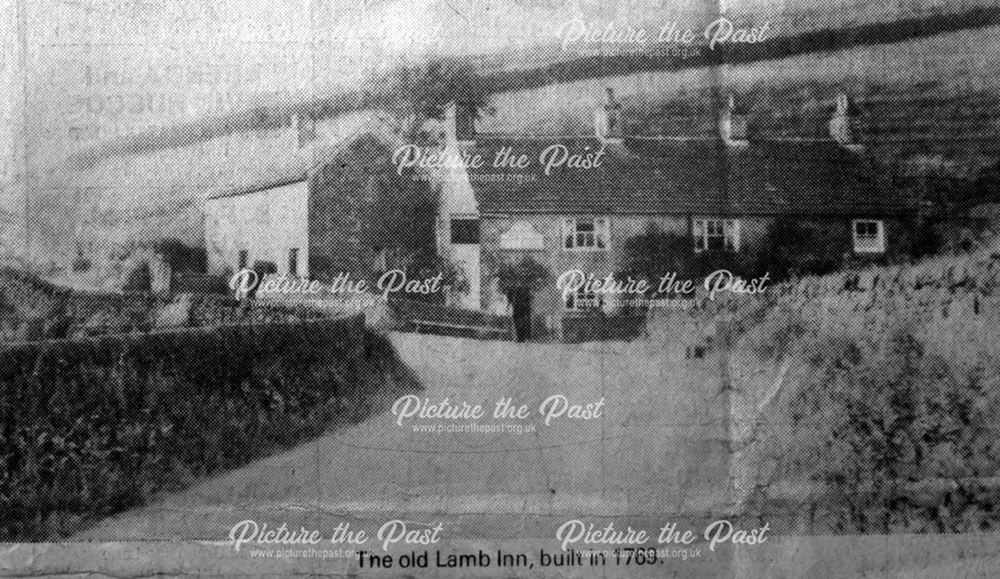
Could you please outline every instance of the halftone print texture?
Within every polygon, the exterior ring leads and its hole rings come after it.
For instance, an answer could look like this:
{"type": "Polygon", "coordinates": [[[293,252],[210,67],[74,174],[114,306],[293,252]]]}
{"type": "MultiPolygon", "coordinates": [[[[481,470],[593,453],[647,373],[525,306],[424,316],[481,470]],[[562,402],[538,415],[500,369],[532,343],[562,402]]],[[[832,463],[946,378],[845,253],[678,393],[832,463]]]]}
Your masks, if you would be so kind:
{"type": "Polygon", "coordinates": [[[1000,575],[996,533],[1000,518],[1000,124],[1000,8],[989,0],[619,0],[312,0],[308,1],[0,0],[0,573],[6,576],[665,577],[992,577],[1000,575]]]}

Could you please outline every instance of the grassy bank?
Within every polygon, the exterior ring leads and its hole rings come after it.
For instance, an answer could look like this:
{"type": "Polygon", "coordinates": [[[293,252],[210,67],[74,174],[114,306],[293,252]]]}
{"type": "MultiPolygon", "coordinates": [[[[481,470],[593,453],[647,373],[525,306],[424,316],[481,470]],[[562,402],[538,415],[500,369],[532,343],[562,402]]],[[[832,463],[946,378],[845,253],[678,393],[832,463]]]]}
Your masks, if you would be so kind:
{"type": "Polygon", "coordinates": [[[1000,409],[1000,383],[996,371],[1000,358],[1000,254],[989,248],[971,254],[932,258],[912,265],[873,268],[808,279],[776,288],[768,308],[743,331],[731,354],[731,372],[734,378],[733,417],[739,443],[733,465],[739,471],[746,508],[764,517],[795,517],[799,532],[831,533],[968,532],[995,529],[1000,520],[1000,442],[996,417],[1000,409]]]}
{"type": "Polygon", "coordinates": [[[359,315],[343,319],[263,325],[238,325],[7,345],[0,354],[6,362],[0,370],[0,508],[0,541],[52,540],[69,535],[95,519],[141,504],[159,492],[180,488],[201,477],[242,464],[317,435],[339,422],[358,422],[402,393],[419,387],[385,339],[367,332],[359,315]]]}

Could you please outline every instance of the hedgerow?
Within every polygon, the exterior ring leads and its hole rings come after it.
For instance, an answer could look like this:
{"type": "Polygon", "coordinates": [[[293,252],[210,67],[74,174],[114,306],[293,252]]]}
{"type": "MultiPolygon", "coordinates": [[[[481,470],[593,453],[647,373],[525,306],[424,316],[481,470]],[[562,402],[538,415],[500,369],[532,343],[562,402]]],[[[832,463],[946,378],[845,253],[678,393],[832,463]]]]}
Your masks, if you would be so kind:
{"type": "Polygon", "coordinates": [[[202,476],[233,467],[318,434],[335,422],[360,420],[379,402],[381,390],[415,386],[384,339],[367,333],[359,316],[344,319],[265,325],[233,325],[162,332],[6,345],[0,350],[0,486],[0,541],[50,540],[70,534],[95,519],[142,503],[159,492],[176,489],[202,476]]]}

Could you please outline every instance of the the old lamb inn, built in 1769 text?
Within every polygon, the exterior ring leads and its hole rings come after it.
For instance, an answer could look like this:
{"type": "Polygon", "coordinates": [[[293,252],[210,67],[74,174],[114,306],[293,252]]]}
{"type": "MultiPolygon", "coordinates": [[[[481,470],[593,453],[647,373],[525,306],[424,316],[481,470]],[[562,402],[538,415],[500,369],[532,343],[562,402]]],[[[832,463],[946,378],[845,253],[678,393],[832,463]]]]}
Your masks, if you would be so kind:
{"type": "Polygon", "coordinates": [[[858,141],[856,108],[846,95],[839,95],[831,109],[828,138],[756,138],[750,134],[747,117],[730,98],[719,114],[717,134],[707,137],[629,136],[621,105],[609,88],[606,101],[597,106],[593,135],[567,136],[476,133],[476,110],[458,103],[447,107],[434,153],[464,160],[430,167],[400,159],[400,147],[408,147],[381,121],[373,120],[302,172],[274,183],[221,194],[207,201],[206,236],[212,268],[231,270],[266,261],[275,272],[326,280],[341,272],[364,277],[392,266],[393,260],[428,245],[460,267],[469,287],[462,294],[449,296],[450,305],[508,315],[523,321],[527,334],[562,336],[572,321],[609,313],[612,306],[585,293],[565,295],[556,288],[555,279],[566,270],[578,270],[601,277],[618,273],[625,259],[625,240],[655,229],[689,238],[693,251],[749,251],[777,220],[790,220],[819,230],[846,252],[874,256],[889,250],[905,219],[916,207],[888,184],[886,174],[858,141]],[[514,288],[501,282],[501,271],[528,258],[539,266],[546,283],[514,288]],[[406,230],[388,226],[406,222],[406,230]]]}

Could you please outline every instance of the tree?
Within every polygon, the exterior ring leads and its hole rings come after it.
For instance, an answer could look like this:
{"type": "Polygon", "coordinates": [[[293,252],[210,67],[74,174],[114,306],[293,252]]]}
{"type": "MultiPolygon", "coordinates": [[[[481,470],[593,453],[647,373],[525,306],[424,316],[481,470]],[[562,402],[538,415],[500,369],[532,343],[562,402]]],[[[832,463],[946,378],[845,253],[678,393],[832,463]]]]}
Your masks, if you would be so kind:
{"type": "Polygon", "coordinates": [[[477,73],[471,63],[450,59],[438,59],[417,66],[394,69],[380,79],[379,84],[385,86],[390,108],[401,121],[400,131],[411,141],[419,140],[421,128],[428,119],[440,120],[444,118],[445,108],[450,102],[460,102],[473,108],[478,119],[483,112],[490,110],[487,85],[477,73]]]}
{"type": "Polygon", "coordinates": [[[625,260],[622,268],[616,277],[622,280],[632,277],[634,279],[644,279],[654,288],[661,277],[669,272],[676,272],[679,279],[689,275],[694,254],[693,247],[693,239],[689,236],[652,229],[643,234],[631,237],[625,241],[624,248],[625,260]]]}
{"type": "Polygon", "coordinates": [[[817,230],[805,226],[793,218],[780,216],[774,220],[762,242],[757,257],[756,269],[769,271],[771,280],[780,281],[794,275],[823,275],[836,270],[842,265],[843,255],[846,250],[846,240],[833,239],[817,230]]]}

